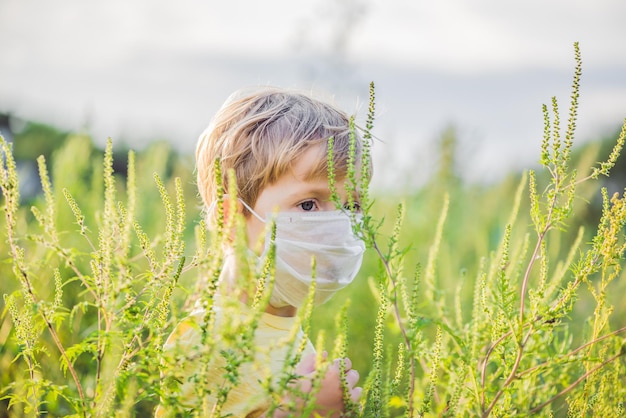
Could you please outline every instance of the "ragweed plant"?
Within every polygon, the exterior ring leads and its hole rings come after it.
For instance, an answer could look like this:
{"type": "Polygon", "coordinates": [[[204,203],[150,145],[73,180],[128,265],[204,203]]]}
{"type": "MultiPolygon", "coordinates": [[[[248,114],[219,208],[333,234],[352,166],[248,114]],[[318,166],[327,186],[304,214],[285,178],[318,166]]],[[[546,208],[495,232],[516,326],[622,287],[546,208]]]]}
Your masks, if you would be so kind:
{"type": "MultiPolygon", "coordinates": [[[[30,208],[35,224],[25,224],[26,212],[19,205],[19,189],[16,167],[9,144],[1,140],[4,162],[0,168],[1,188],[4,199],[5,235],[9,258],[20,287],[4,297],[15,328],[16,355],[12,381],[1,391],[14,415],[41,415],[110,416],[123,405],[152,404],[156,391],[145,389],[158,383],[158,361],[163,332],[170,315],[170,298],[185,265],[183,232],[186,219],[182,187],[178,180],[173,185],[176,196],[174,204],[159,176],[154,176],[164,209],[166,221],[159,252],[135,219],[135,153],[129,152],[126,203],[117,200],[118,189],[113,171],[112,142],[108,142],[101,165],[103,172],[93,177],[102,179],[102,206],[100,212],[85,214],[79,202],[86,196],[75,196],[70,189],[54,190],[44,157],[37,159],[44,199],[30,208]],[[62,195],[76,225],[68,228],[67,218],[62,218],[58,197],[62,195]],[[133,228],[140,251],[131,246],[133,228]],[[20,364],[26,364],[27,377],[18,372],[20,364]],[[67,305],[65,295],[73,298],[67,305]]],[[[79,144],[84,140],[77,138],[69,144],[79,144]]]]}
{"type": "MultiPolygon", "coordinates": [[[[571,241],[563,240],[582,197],[578,193],[582,184],[608,175],[620,154],[626,138],[626,123],[607,160],[591,167],[571,167],[571,156],[578,109],[581,62],[578,44],[575,44],[575,67],[569,115],[563,139],[557,100],[553,97],[551,107],[543,106],[545,130],[539,158],[546,174],[532,170],[521,176],[512,199],[508,218],[501,230],[500,243],[476,262],[474,273],[463,267],[453,300],[446,293],[438,269],[442,262],[442,246],[455,247],[445,239],[450,209],[459,196],[444,193],[429,246],[424,260],[417,261],[412,279],[405,272],[411,248],[401,246],[404,219],[408,210],[405,204],[399,204],[385,243],[383,221],[375,221],[374,208],[367,192],[361,192],[363,213],[358,231],[379,260],[379,271],[370,274],[369,283],[379,310],[372,310],[373,334],[369,373],[365,382],[362,408],[365,416],[496,416],[554,414],[618,416],[623,409],[623,389],[605,391],[608,386],[618,387],[626,376],[624,364],[624,322],[613,330],[610,319],[614,308],[606,297],[612,282],[622,277],[626,242],[624,235],[624,194],[611,196],[602,188],[603,213],[595,234],[587,247],[583,238],[590,235],[581,227],[571,241]],[[595,303],[595,309],[580,323],[569,321],[580,301],[595,303]],[[462,304],[462,288],[474,276],[473,298],[462,304]],[[390,364],[395,361],[398,365],[394,376],[390,364]],[[591,298],[582,293],[585,285],[591,298]]],[[[358,177],[359,168],[368,167],[369,154],[364,153],[359,164],[349,161],[348,178],[353,190],[367,190],[367,176],[358,177]]],[[[370,139],[374,108],[372,93],[365,136],[370,139]]],[[[329,166],[332,172],[332,153],[329,145],[329,166]]]]}
{"type": "Polygon", "coordinates": [[[254,341],[274,284],[276,229],[270,221],[262,258],[251,252],[247,245],[243,220],[237,212],[223,210],[238,205],[234,174],[222,175],[220,161],[215,161],[217,204],[205,213],[188,203],[196,199],[188,164],[174,165],[161,147],[143,156],[129,151],[124,176],[115,172],[112,143],[98,156],[85,137],[75,136],[49,160],[38,159],[41,195],[27,204],[20,199],[18,171],[9,143],[0,140],[3,157],[0,173],[4,222],[0,270],[4,309],[0,324],[0,403],[13,416],[151,416],[157,406],[172,415],[219,417],[250,369],[265,371],[258,395],[267,399],[267,415],[307,416],[313,412],[324,374],[334,359],[348,357],[361,374],[362,396],[356,404],[349,398],[345,362],[338,363],[347,416],[623,416],[626,378],[624,309],[612,295],[624,290],[626,198],[622,192],[613,195],[596,183],[614,168],[626,140],[626,122],[606,160],[593,165],[572,159],[582,67],[577,43],[570,107],[564,130],[556,98],[543,108],[544,136],[538,156],[542,167],[507,179],[490,189],[465,187],[459,182],[434,183],[397,204],[378,199],[369,189],[375,108],[374,84],[370,84],[370,103],[363,128],[351,119],[352,136],[346,178],[347,206],[337,199],[332,137],[327,143],[329,184],[338,208],[349,212],[354,228],[368,248],[360,278],[340,297],[314,310],[315,279],[287,337],[261,353],[254,341]],[[302,334],[316,343],[315,375],[306,389],[299,384],[298,368],[308,347],[302,334]],[[236,257],[241,275],[231,288],[219,280],[226,257],[236,257]],[[595,193],[601,198],[601,214],[590,227],[579,216],[595,193]],[[273,375],[259,358],[278,353],[284,361],[280,372],[273,375]],[[358,155],[356,129],[362,130],[363,144],[358,155]],[[197,336],[190,344],[184,337],[197,336]]]}
{"type": "Polygon", "coordinates": [[[468,321],[459,299],[452,305],[437,280],[443,234],[446,227],[449,202],[456,196],[445,196],[423,272],[418,264],[412,291],[404,274],[405,257],[409,249],[398,246],[405,209],[400,205],[384,252],[379,229],[372,223],[368,203],[361,232],[380,260],[381,270],[373,279],[379,284],[371,286],[381,307],[376,318],[371,372],[366,385],[366,416],[387,416],[385,405],[394,404],[396,413],[411,417],[436,415],[453,416],[465,415],[498,416],[567,413],[571,416],[585,415],[618,416],[623,407],[624,351],[623,326],[612,330],[610,320],[613,309],[606,297],[610,284],[621,276],[624,259],[625,196],[617,194],[610,196],[602,188],[603,211],[595,236],[587,248],[582,242],[583,230],[573,242],[560,242],[559,235],[566,231],[574,210],[578,187],[584,182],[608,175],[622,149],[626,136],[626,123],[610,156],[582,176],[570,164],[578,106],[581,62],[578,44],[575,44],[575,68],[568,122],[562,140],[557,100],[552,99],[552,113],[544,106],[545,127],[540,160],[548,175],[540,182],[534,170],[522,176],[499,245],[477,265],[472,313],[468,321]],[[404,387],[406,396],[391,397],[386,389],[390,376],[385,374],[383,356],[394,356],[408,365],[407,377],[401,385],[394,379],[393,387],[404,387]],[[583,284],[587,287],[596,307],[581,328],[567,321],[581,296],[583,284]],[[386,334],[380,331],[387,303],[399,333],[402,351],[384,350],[386,334]],[[529,231],[520,217],[524,191],[528,187],[529,217],[533,227],[529,231]],[[573,332],[581,332],[583,337],[573,338],[573,332]]]}

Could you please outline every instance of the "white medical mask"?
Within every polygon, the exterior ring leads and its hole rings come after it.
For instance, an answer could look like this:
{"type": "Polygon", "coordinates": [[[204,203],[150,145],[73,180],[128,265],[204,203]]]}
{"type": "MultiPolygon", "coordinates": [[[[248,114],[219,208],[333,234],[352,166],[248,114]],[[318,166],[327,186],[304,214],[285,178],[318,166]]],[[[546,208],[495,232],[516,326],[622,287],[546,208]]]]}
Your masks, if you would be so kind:
{"type": "MultiPolygon", "coordinates": [[[[274,289],[270,298],[270,304],[277,308],[290,305],[298,308],[302,306],[307,297],[312,280],[312,257],[315,257],[316,267],[314,304],[320,305],[332,297],[335,293],[350,284],[360,269],[365,249],[364,242],[355,235],[352,228],[351,217],[347,212],[338,211],[296,212],[281,212],[267,216],[275,220],[276,228],[275,245],[276,249],[274,289]]],[[[265,247],[259,260],[265,260],[269,251],[271,228],[267,227],[268,232],[265,241],[265,247]]],[[[264,223],[268,222],[242,202],[254,216],[264,223]]],[[[357,214],[356,221],[360,220],[361,216],[357,214]]]]}

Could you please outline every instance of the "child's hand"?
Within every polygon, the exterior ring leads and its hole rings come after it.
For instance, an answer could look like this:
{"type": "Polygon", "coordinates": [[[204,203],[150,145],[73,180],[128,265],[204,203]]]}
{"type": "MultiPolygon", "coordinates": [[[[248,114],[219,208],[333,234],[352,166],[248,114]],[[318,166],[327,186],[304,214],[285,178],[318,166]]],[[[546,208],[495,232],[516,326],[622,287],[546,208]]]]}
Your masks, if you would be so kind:
{"type": "MultiPolygon", "coordinates": [[[[341,384],[340,359],[335,359],[331,365],[327,368],[326,373],[320,384],[319,390],[316,394],[316,408],[314,412],[324,417],[339,417],[345,409],[343,398],[343,390],[341,384]]],[[[295,384],[299,385],[299,389],[304,393],[309,393],[312,389],[312,382],[315,377],[316,369],[315,370],[316,356],[314,352],[304,358],[296,369],[296,373],[302,376],[295,384]]],[[[358,402],[362,392],[362,387],[355,387],[359,377],[359,373],[355,370],[351,369],[351,360],[345,357],[344,361],[348,391],[353,402],[358,402]]]]}

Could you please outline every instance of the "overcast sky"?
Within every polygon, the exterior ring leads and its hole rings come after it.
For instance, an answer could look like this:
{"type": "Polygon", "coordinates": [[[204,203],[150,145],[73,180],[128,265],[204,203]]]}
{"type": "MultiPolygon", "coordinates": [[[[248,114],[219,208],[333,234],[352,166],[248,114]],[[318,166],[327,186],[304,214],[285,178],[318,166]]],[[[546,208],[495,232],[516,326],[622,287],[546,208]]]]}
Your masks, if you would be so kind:
{"type": "Polygon", "coordinates": [[[108,137],[137,149],[156,137],[170,140],[183,152],[191,151],[200,132],[231,91],[247,85],[269,84],[330,92],[346,111],[365,114],[368,82],[375,81],[379,113],[375,132],[384,142],[375,145],[378,184],[396,184],[404,177],[425,178],[433,167],[433,142],[447,126],[456,126],[461,144],[460,164],[469,180],[491,180],[509,169],[527,167],[535,161],[543,128],[541,106],[556,95],[564,113],[567,109],[574,62],[573,43],[579,41],[583,59],[579,140],[591,140],[617,129],[626,116],[626,1],[532,0],[505,2],[496,0],[419,2],[414,0],[320,0],[301,2],[282,0],[250,1],[212,1],[110,0],[106,2],[0,0],[0,111],[57,125],[63,129],[79,129],[87,125],[100,144],[108,137]]]}

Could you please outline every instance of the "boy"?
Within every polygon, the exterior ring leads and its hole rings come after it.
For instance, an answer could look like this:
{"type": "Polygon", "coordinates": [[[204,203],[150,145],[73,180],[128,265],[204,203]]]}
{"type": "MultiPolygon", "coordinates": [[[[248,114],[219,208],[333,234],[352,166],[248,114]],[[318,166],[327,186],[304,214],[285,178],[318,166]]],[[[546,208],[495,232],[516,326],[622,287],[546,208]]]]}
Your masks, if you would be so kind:
{"type": "MultiPolygon", "coordinates": [[[[234,237],[228,240],[219,280],[219,289],[211,313],[212,325],[208,331],[200,325],[208,312],[200,307],[177,326],[163,347],[166,353],[175,349],[186,353],[185,359],[177,364],[176,384],[171,393],[183,401],[178,410],[199,414],[199,405],[213,414],[246,417],[268,416],[272,399],[297,410],[304,402],[296,395],[270,394],[263,382],[274,381],[288,368],[285,364],[293,347],[301,347],[302,360],[295,369],[296,381],[291,383],[302,393],[311,392],[317,372],[315,350],[296,322],[296,313],[306,300],[312,280],[311,258],[316,262],[314,304],[321,304],[352,281],[360,267],[365,246],[353,232],[349,212],[359,209],[355,195],[349,198],[346,183],[351,135],[356,143],[356,162],[361,154],[362,141],[357,132],[351,133],[349,118],[333,106],[298,92],[269,87],[237,92],[226,101],[198,142],[196,153],[198,187],[209,218],[216,216],[217,190],[215,161],[219,159],[226,194],[231,173],[235,175],[237,199],[224,198],[224,211],[235,210],[243,216],[246,238],[251,260],[270,257],[271,223],[275,221],[275,269],[269,302],[257,322],[248,320],[255,313],[250,307],[252,296],[241,288],[250,289],[250,284],[240,285],[248,267],[234,252],[234,237]],[[333,140],[333,165],[335,192],[347,210],[338,210],[329,186],[327,152],[331,136],[333,140]],[[236,295],[237,310],[229,310],[228,295],[236,295]],[[249,327],[253,328],[251,341],[245,338],[249,327]],[[212,346],[203,356],[201,344],[212,346]],[[236,209],[228,206],[233,200],[238,202],[236,209]],[[199,387],[213,388],[203,392],[199,387]]],[[[339,416],[345,408],[339,369],[339,360],[335,360],[326,370],[315,395],[316,413],[322,416],[339,416]]],[[[360,398],[361,388],[354,387],[360,376],[351,367],[349,359],[344,359],[348,394],[355,403],[360,398]]],[[[272,416],[287,416],[287,407],[271,411],[272,416]]],[[[163,401],[157,410],[157,416],[163,416],[168,408],[163,401]]]]}

